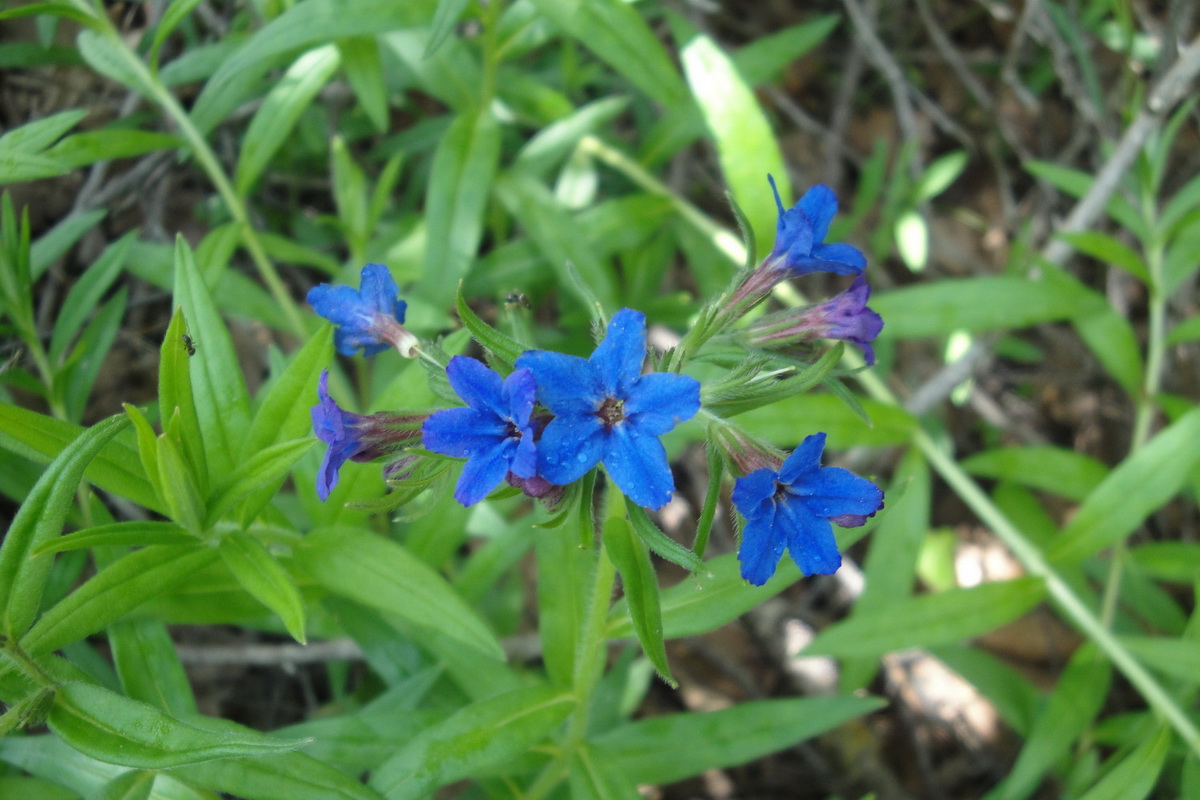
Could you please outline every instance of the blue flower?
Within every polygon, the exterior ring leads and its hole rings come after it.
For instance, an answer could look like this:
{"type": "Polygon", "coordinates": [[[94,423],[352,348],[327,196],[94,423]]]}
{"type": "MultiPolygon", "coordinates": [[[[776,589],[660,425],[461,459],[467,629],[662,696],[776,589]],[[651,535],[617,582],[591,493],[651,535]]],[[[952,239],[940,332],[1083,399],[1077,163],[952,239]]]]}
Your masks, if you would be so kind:
{"type": "Polygon", "coordinates": [[[328,446],[316,478],[317,494],[322,501],[326,500],[338,482],[340,469],[346,461],[366,462],[388,455],[414,443],[419,436],[420,426],[428,414],[405,415],[385,413],[362,415],[341,409],[328,393],[328,370],[320,375],[318,390],[319,403],[311,408],[312,426],[318,439],[328,446]]]}
{"type": "Polygon", "coordinates": [[[752,584],[761,586],[773,575],[785,548],[806,575],[833,573],[841,566],[841,556],[836,547],[831,522],[848,528],[861,525],[883,506],[883,492],[871,482],[844,469],[819,466],[826,436],[823,432],[806,437],[778,470],[758,469],[737,480],[732,496],[733,502],[746,519],[739,555],[742,576],[752,584]]]}
{"type": "Polygon", "coordinates": [[[402,326],[405,317],[406,303],[398,298],[398,288],[386,266],[378,264],[368,264],[361,270],[361,288],[357,291],[348,286],[321,284],[308,291],[307,300],[319,315],[339,326],[335,332],[335,345],[340,354],[352,357],[360,347],[365,356],[371,356],[393,347],[406,357],[411,357],[417,345],[417,339],[402,326]]]}
{"type": "Polygon", "coordinates": [[[446,371],[451,386],[468,406],[435,412],[423,425],[423,442],[426,449],[446,455],[468,458],[455,490],[455,499],[464,506],[475,504],[486,497],[510,472],[522,480],[535,476],[537,460],[531,416],[535,398],[534,376],[528,369],[517,369],[505,379],[475,359],[455,355],[450,361],[446,371]]]}
{"type": "Polygon", "coordinates": [[[750,345],[777,347],[800,341],[821,338],[848,341],[862,348],[867,365],[875,364],[875,356],[871,344],[883,328],[882,317],[866,305],[870,296],[870,287],[860,273],[849,288],[823,303],[803,309],[767,315],[758,319],[746,330],[745,339],[750,345]]]}
{"type": "Polygon", "coordinates": [[[858,274],[866,268],[866,257],[854,246],[838,243],[828,244],[824,243],[832,219],[837,211],[837,198],[828,186],[818,184],[810,189],[793,208],[785,210],[772,175],[768,177],[778,207],[777,236],[769,261],[782,259],[782,264],[793,276],[819,271],[840,274],[858,274]]]}
{"type": "Polygon", "coordinates": [[[693,377],[668,373],[640,374],[646,351],[645,315],[630,309],[621,309],[611,319],[606,337],[588,359],[544,351],[528,351],[517,359],[516,365],[530,370],[537,382],[538,399],[555,415],[545,429],[538,445],[538,473],[554,484],[565,485],[577,480],[601,461],[621,491],[636,504],[657,509],[668,502],[675,488],[664,448],[658,437],[696,414],[700,406],[700,384],[693,377]]]}

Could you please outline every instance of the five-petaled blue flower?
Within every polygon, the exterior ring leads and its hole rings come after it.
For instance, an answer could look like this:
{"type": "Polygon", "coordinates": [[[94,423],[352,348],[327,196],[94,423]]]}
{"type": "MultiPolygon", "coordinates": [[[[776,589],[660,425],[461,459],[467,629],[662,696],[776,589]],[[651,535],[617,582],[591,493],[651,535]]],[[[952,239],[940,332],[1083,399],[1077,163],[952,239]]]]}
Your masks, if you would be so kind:
{"type": "Polygon", "coordinates": [[[809,189],[793,208],[785,210],[773,178],[768,176],[778,208],[777,234],[775,244],[768,262],[782,259],[782,267],[792,275],[800,275],[812,272],[829,272],[839,274],[858,274],[866,268],[866,257],[856,247],[841,243],[824,243],[832,219],[837,211],[837,198],[829,187],[819,184],[809,189]]]}
{"type": "Polygon", "coordinates": [[[357,291],[346,285],[321,284],[308,291],[307,300],[319,315],[329,320],[339,327],[335,330],[335,345],[340,354],[352,357],[360,347],[365,356],[371,356],[393,347],[408,358],[417,344],[416,338],[401,326],[405,317],[406,303],[398,298],[398,288],[387,267],[380,264],[368,264],[361,271],[361,288],[357,291]]]}
{"type": "Polygon", "coordinates": [[[871,482],[844,469],[819,466],[826,436],[823,432],[807,436],[777,471],[758,469],[737,480],[732,497],[734,504],[746,519],[739,554],[742,576],[754,585],[762,585],[774,574],[785,547],[805,575],[833,573],[841,566],[841,556],[836,547],[831,522],[848,528],[860,525],[883,506],[883,492],[871,482]]]}
{"type": "Polygon", "coordinates": [[[368,447],[362,436],[362,424],[367,417],[340,408],[328,393],[328,370],[321,372],[318,389],[319,403],[311,408],[313,427],[318,439],[328,445],[316,479],[317,495],[324,502],[338,482],[340,469],[345,462],[363,453],[368,447]]]}
{"type": "Polygon", "coordinates": [[[673,494],[674,484],[663,445],[658,438],[697,413],[700,405],[700,384],[693,377],[669,373],[640,373],[646,353],[645,316],[629,308],[619,310],[610,321],[605,338],[588,359],[544,351],[528,351],[517,359],[517,366],[531,370],[536,381],[538,398],[554,415],[538,442],[538,472],[552,483],[562,485],[573,483],[601,461],[621,492],[638,505],[658,509],[667,503],[673,494]]]}
{"type": "Polygon", "coordinates": [[[423,442],[426,449],[446,455],[468,458],[455,490],[455,499],[465,507],[480,502],[510,473],[522,479],[534,478],[537,464],[537,451],[531,419],[535,398],[534,375],[527,369],[517,369],[505,379],[475,359],[457,355],[449,361],[446,372],[451,386],[468,406],[435,412],[423,425],[423,442]]]}

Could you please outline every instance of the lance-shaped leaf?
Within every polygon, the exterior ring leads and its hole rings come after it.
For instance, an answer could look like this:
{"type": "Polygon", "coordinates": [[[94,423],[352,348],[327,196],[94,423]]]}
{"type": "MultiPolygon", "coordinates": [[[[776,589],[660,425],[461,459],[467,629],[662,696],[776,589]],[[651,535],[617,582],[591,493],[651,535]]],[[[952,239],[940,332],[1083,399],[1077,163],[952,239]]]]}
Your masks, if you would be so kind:
{"type": "Polygon", "coordinates": [[[299,642],[305,643],[305,609],[299,590],[290,575],[255,537],[241,532],[234,532],[223,538],[220,544],[220,553],[230,571],[247,591],[280,617],[291,635],[299,642]]]}
{"type": "Polygon", "coordinates": [[[179,415],[179,438],[177,442],[195,480],[197,489],[201,495],[207,495],[209,480],[207,465],[204,454],[204,444],[191,384],[190,369],[194,347],[190,342],[189,329],[181,308],[177,308],[168,327],[160,352],[159,387],[160,414],[165,429],[167,420],[171,420],[175,414],[179,415]]]}
{"type": "Polygon", "coordinates": [[[625,519],[613,517],[606,520],[603,533],[604,544],[613,563],[621,575],[625,598],[634,630],[645,654],[664,681],[673,687],[678,685],[671,674],[665,649],[657,577],[645,545],[634,536],[631,526],[625,519]]]}
{"type": "Polygon", "coordinates": [[[34,555],[108,546],[141,547],[156,545],[184,545],[197,543],[196,537],[176,523],[163,521],[131,521],[110,524],[89,528],[45,542],[35,549],[34,555]]]}
{"type": "Polygon", "coordinates": [[[86,430],[62,451],[38,481],[18,512],[0,545],[0,617],[5,635],[16,638],[24,634],[36,615],[53,560],[53,555],[30,556],[37,547],[59,535],[72,505],[75,493],[89,463],[128,422],[123,416],[113,417],[86,430]]]}
{"type": "Polygon", "coordinates": [[[59,687],[48,720],[51,729],[70,745],[86,755],[109,763],[147,769],[163,769],[230,757],[267,755],[291,751],[304,744],[306,740],[276,738],[246,729],[237,732],[207,729],[198,718],[198,724],[190,724],[165,713],[154,707],[90,684],[68,683],[59,687]]]}

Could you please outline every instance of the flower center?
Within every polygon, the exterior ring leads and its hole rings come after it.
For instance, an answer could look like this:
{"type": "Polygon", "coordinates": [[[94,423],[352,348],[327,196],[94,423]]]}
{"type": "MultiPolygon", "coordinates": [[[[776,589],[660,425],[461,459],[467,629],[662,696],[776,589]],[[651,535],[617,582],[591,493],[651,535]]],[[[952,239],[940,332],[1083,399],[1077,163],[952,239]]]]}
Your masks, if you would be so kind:
{"type": "Polygon", "coordinates": [[[611,428],[626,418],[623,409],[623,400],[612,397],[606,397],[597,410],[597,415],[607,428],[611,428]]]}

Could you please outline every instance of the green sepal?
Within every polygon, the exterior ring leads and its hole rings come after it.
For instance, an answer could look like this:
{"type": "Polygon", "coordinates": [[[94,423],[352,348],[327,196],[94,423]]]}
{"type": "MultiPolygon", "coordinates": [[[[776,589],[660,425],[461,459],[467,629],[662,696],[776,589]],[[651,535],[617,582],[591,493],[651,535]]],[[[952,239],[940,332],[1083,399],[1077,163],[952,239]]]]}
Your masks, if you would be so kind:
{"type": "MultiPolygon", "coordinates": [[[[674,689],[679,685],[671,675],[665,648],[657,576],[645,545],[635,538],[632,527],[626,519],[611,516],[604,524],[603,542],[614,565],[621,576],[626,600],[635,633],[646,655],[662,679],[674,689]]],[[[633,512],[636,507],[630,506],[628,511],[633,512]]]]}
{"type": "Polygon", "coordinates": [[[821,382],[841,360],[844,345],[839,341],[811,365],[800,366],[772,356],[751,356],[735,367],[721,380],[702,386],[702,404],[709,411],[718,416],[729,417],[771,404],[806,391],[821,382]]]}

